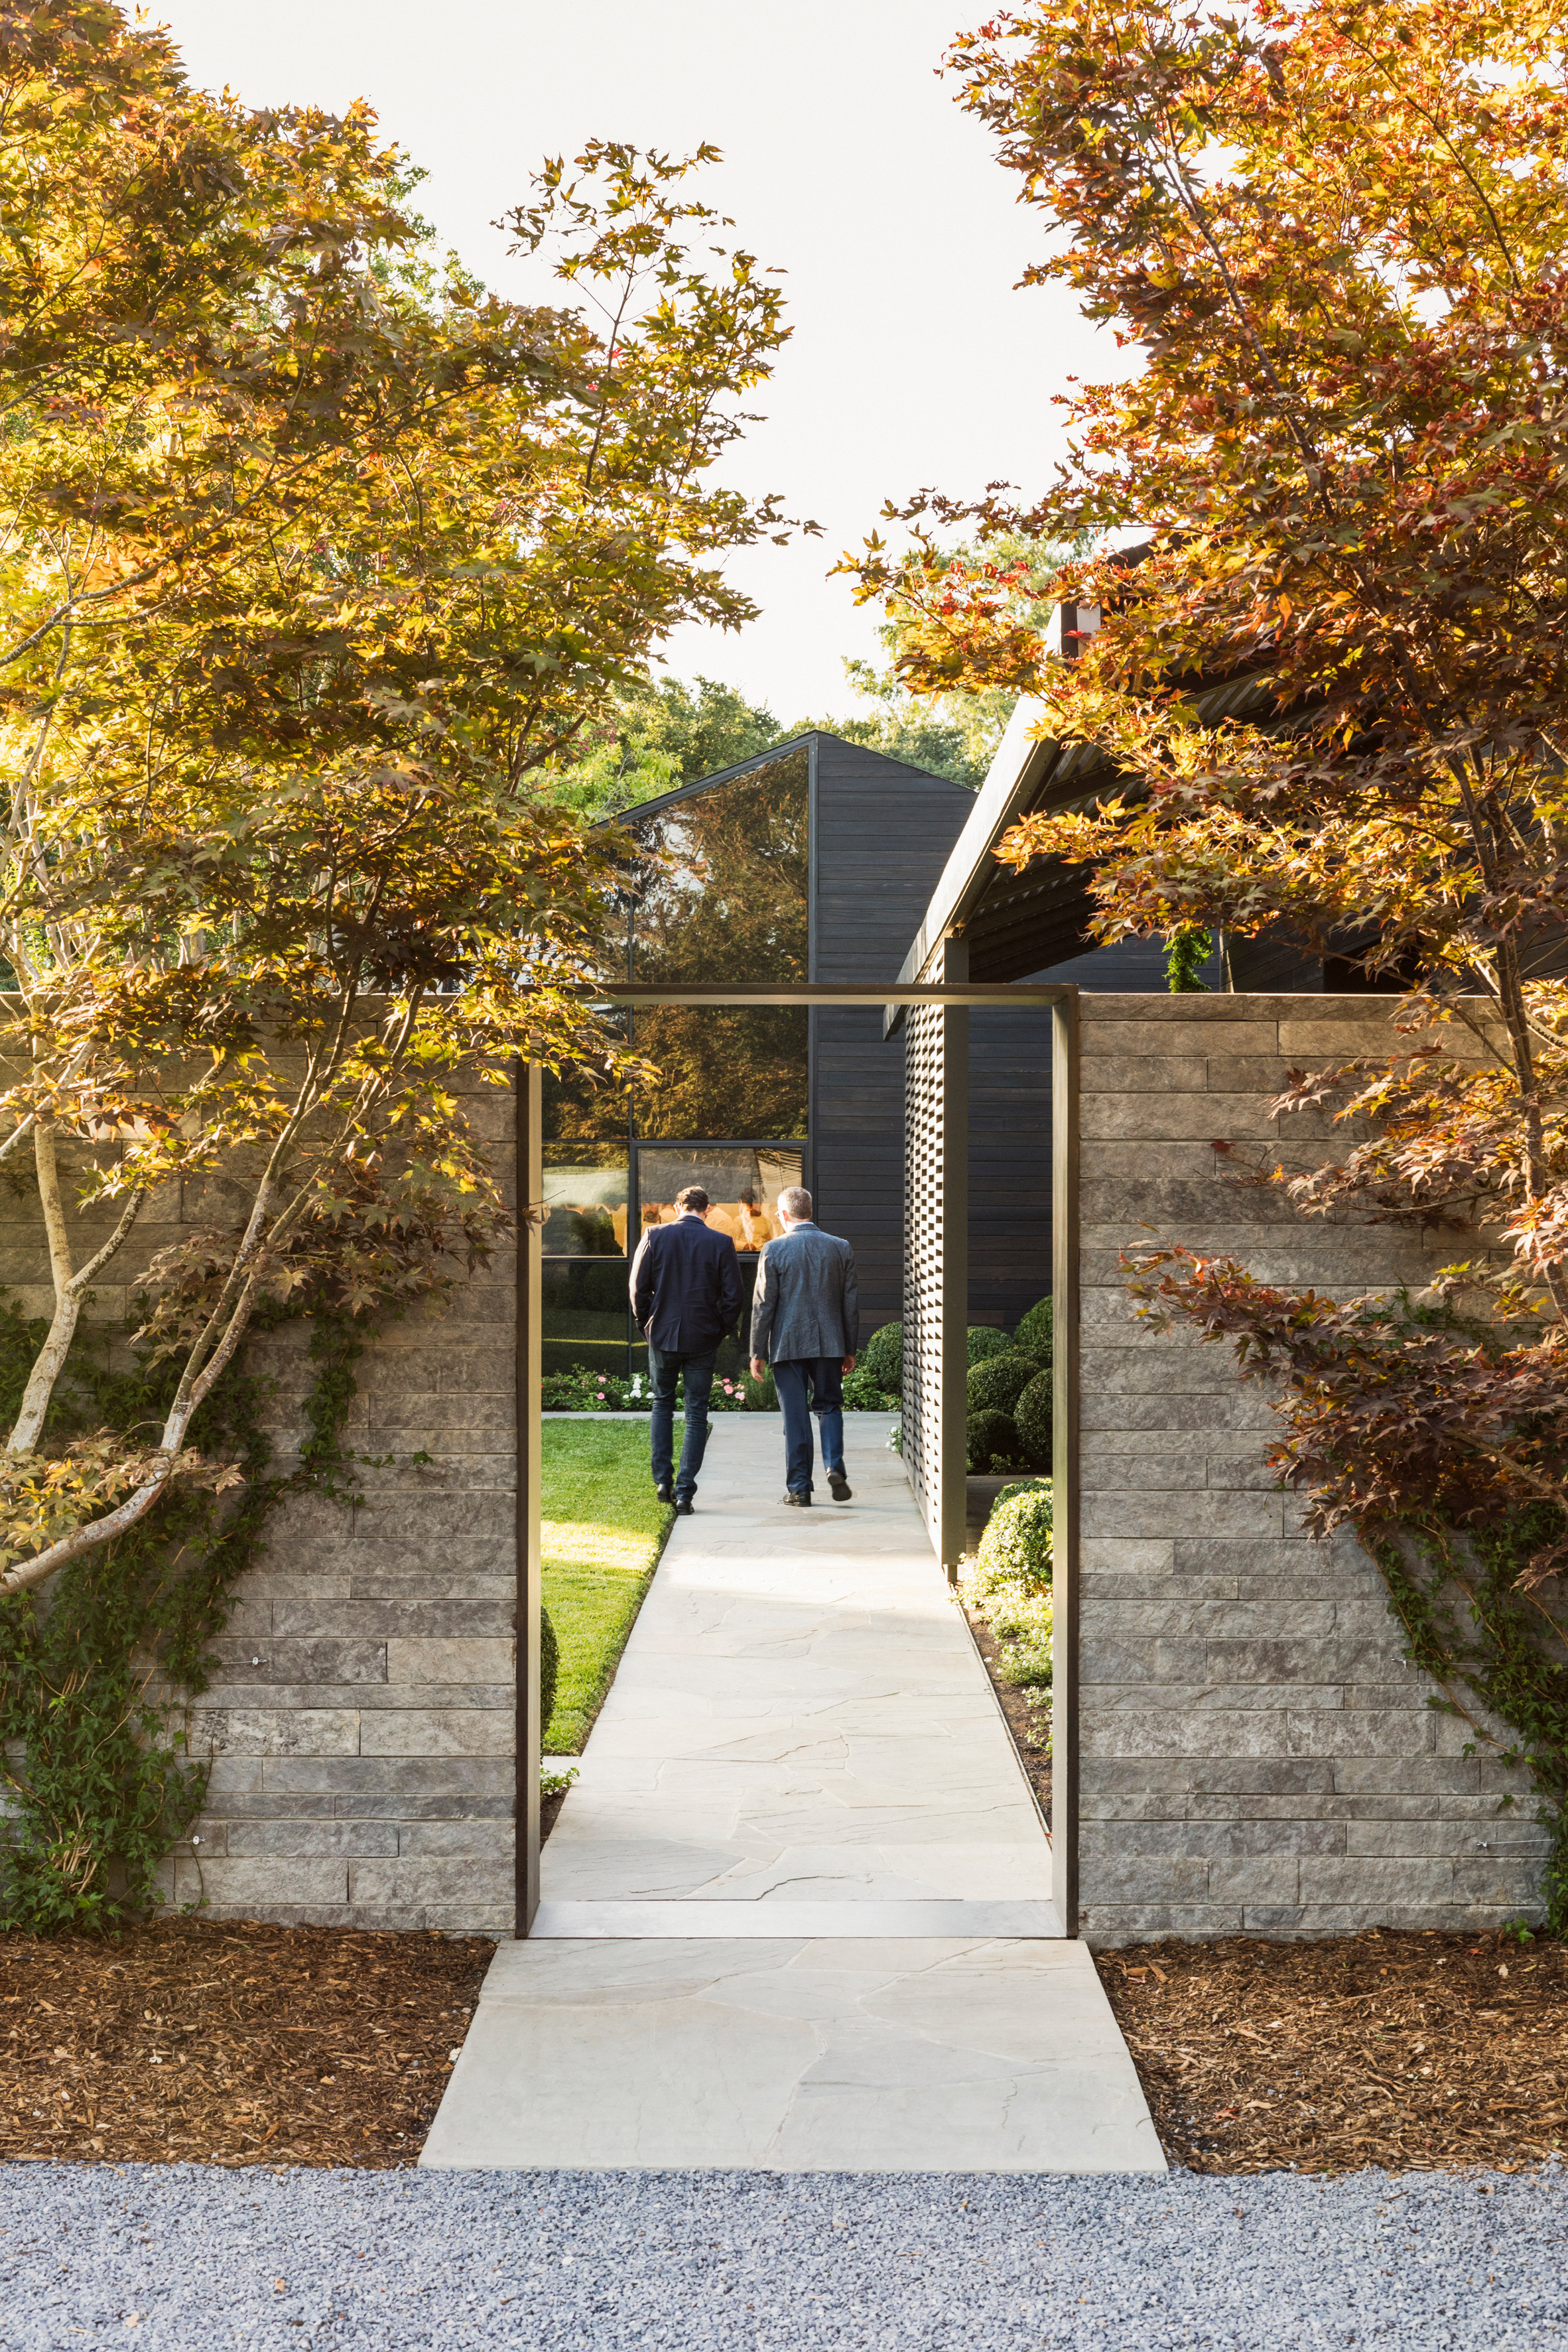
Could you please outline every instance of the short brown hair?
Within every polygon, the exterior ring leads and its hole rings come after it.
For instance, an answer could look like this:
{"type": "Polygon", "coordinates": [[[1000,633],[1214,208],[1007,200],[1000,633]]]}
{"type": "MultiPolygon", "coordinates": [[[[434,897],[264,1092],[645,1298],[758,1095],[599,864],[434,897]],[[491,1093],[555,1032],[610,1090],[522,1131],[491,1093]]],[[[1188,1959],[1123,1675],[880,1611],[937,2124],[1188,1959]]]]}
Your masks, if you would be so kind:
{"type": "Polygon", "coordinates": [[[681,1189],[675,1196],[675,1206],[681,1211],[706,1211],[710,1204],[709,1194],[700,1185],[693,1184],[681,1189]]]}

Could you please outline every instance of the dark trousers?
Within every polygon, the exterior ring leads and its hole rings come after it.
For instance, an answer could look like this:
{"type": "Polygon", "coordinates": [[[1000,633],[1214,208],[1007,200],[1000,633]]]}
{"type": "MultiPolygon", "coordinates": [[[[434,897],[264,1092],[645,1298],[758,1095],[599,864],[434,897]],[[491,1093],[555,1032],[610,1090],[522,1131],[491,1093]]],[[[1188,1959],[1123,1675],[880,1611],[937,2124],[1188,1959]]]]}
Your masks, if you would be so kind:
{"type": "Polygon", "coordinates": [[[790,1492],[811,1492],[814,1463],[811,1415],[814,1411],[820,1419],[821,1449],[826,1471],[843,1471],[843,1439],[842,1358],[785,1360],[771,1365],[784,1420],[786,1452],[786,1483],[790,1492]]]}
{"type": "Polygon", "coordinates": [[[684,1373],[685,1402],[684,1433],[679,1474],[674,1481],[677,1500],[691,1500],[706,1448],[710,1394],[713,1378],[718,1342],[704,1352],[691,1354],[662,1351],[649,1341],[648,1349],[651,1392],[651,1472],[656,1486],[670,1480],[672,1471],[674,1404],[678,1375],[684,1373]]]}

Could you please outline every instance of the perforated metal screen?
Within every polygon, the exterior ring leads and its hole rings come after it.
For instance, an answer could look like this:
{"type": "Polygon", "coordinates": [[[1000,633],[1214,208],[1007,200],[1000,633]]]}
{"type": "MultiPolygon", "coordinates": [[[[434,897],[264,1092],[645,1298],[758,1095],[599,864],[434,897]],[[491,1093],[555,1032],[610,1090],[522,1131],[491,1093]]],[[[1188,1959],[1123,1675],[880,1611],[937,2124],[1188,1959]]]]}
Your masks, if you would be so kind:
{"type": "Polygon", "coordinates": [[[944,1011],[920,1008],[908,1015],[905,1030],[905,1242],[903,1307],[903,1458],[934,1546],[939,1538],[941,1479],[942,1306],[944,1281],[943,1242],[944,1011]]]}
{"type": "Polygon", "coordinates": [[[903,1446],[911,1483],[938,1557],[951,1564],[962,1554],[964,1529],[963,1390],[968,1274],[967,1220],[968,1013],[956,1007],[918,1007],[908,1015],[905,1031],[905,1245],[903,1380],[903,1446]]]}

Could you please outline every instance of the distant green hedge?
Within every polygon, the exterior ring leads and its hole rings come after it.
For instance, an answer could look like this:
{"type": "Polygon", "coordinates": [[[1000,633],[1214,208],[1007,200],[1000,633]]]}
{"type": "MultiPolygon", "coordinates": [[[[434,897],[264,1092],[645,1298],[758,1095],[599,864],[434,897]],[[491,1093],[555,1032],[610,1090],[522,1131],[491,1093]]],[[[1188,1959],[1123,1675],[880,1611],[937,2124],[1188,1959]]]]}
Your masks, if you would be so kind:
{"type": "Polygon", "coordinates": [[[1020,1397],[1037,1375],[1037,1367],[1032,1360],[1011,1351],[989,1357],[973,1366],[967,1376],[967,1402],[970,1414],[988,1410],[1013,1414],[1020,1397]]]}
{"type": "Polygon", "coordinates": [[[1018,1324],[1013,1344],[1018,1352],[1030,1356],[1044,1369],[1052,1364],[1054,1341],[1053,1300],[1048,1295],[1028,1310],[1018,1324]]]}
{"type": "Polygon", "coordinates": [[[1037,1373],[1019,1396],[1013,1412],[1032,1466],[1046,1472],[1052,1468],[1053,1439],[1054,1372],[1048,1370],[1037,1373]]]}
{"type": "Polygon", "coordinates": [[[883,1325],[873,1334],[861,1350],[858,1369],[868,1376],[879,1391],[897,1397],[901,1393],[903,1328],[901,1321],[883,1325]]]}
{"type": "MultiPolygon", "coordinates": [[[[1047,1297],[1027,1311],[1012,1339],[995,1326],[971,1327],[966,1333],[966,1358],[971,1375],[982,1365],[1023,1358],[1031,1375],[1050,1364],[1052,1342],[1052,1300],[1047,1297]]],[[[901,1395],[904,1327],[900,1321],[881,1326],[863,1345],[858,1367],[884,1392],[896,1398],[901,1395]]],[[[1011,1410],[1012,1398],[1003,1401],[988,1392],[978,1401],[971,1391],[971,1409],[1011,1410]]]]}
{"type": "Polygon", "coordinates": [[[971,1475],[999,1475],[1025,1466],[1023,1443],[1016,1423],[1010,1414],[1001,1411],[986,1410],[970,1413],[966,1425],[967,1468],[971,1475]]]}

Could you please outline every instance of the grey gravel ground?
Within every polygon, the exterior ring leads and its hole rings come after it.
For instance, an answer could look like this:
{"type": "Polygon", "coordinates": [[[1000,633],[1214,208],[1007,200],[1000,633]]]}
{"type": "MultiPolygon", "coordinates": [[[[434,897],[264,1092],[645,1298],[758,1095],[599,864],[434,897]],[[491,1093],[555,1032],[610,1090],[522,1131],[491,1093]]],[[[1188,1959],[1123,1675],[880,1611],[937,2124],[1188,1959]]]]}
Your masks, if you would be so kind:
{"type": "Polygon", "coordinates": [[[4,2352],[128,2344],[196,2352],[232,2345],[298,2352],[300,2347],[871,2347],[881,2352],[989,2352],[993,2347],[1279,2348],[1395,2344],[1405,2352],[1541,2347],[1568,2336],[1568,2175],[1360,2176],[1328,2184],[1297,2178],[1135,2179],[865,2175],[226,2172],[197,2167],[12,2166],[0,2170],[0,2340],[4,2352]]]}

